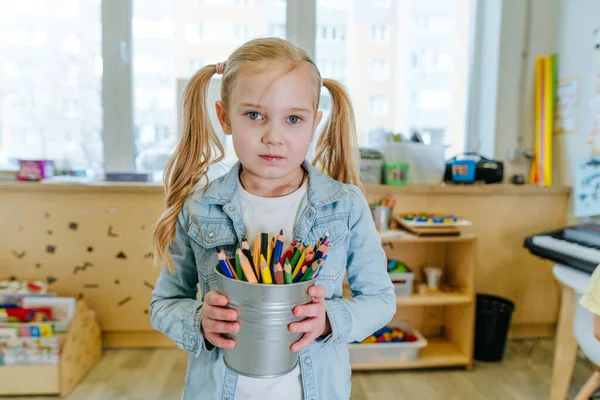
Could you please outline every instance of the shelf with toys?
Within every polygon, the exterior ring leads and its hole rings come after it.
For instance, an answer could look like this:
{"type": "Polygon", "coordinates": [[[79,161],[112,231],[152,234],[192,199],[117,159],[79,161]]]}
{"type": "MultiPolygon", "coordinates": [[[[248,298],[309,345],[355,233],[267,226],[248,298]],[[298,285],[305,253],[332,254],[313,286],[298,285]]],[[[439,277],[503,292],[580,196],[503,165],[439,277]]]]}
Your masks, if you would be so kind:
{"type": "MultiPolygon", "coordinates": [[[[402,230],[390,233],[384,220],[381,230],[383,247],[388,258],[388,271],[395,288],[397,299],[397,312],[387,328],[393,330],[383,337],[380,331],[360,343],[350,345],[351,362],[353,370],[381,370],[446,367],[460,367],[471,369],[473,360],[473,348],[475,317],[475,263],[477,239],[474,235],[461,232],[459,227],[452,234],[434,234],[420,235],[402,230]],[[403,323],[403,338],[394,338],[394,328],[403,323]],[[423,338],[415,341],[414,337],[423,338]]],[[[352,296],[349,287],[345,284],[344,297],[352,296]]],[[[393,216],[396,222],[405,216],[393,216]]],[[[456,220],[445,223],[452,226],[456,220]]],[[[468,222],[460,225],[467,226],[468,222]]]]}
{"type": "Polygon", "coordinates": [[[47,292],[47,283],[40,281],[0,281],[0,383],[0,395],[54,395],[67,396],[100,357],[102,345],[100,328],[96,322],[94,316],[83,301],[66,297],[57,297],[55,293],[47,292]]]}

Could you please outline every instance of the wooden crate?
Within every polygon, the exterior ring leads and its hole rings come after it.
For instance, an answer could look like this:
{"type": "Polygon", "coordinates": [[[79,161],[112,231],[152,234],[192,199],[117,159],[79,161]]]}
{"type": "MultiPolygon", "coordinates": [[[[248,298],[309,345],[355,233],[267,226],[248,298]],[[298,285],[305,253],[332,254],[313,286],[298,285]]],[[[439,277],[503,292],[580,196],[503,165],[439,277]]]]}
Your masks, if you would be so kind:
{"type": "Polygon", "coordinates": [[[102,344],[100,327],[91,314],[84,301],[79,300],[76,306],[76,310],[65,339],[61,342],[59,363],[55,364],[23,365],[6,365],[0,366],[0,395],[58,395],[63,397],[69,394],[101,356],[102,344]]]}

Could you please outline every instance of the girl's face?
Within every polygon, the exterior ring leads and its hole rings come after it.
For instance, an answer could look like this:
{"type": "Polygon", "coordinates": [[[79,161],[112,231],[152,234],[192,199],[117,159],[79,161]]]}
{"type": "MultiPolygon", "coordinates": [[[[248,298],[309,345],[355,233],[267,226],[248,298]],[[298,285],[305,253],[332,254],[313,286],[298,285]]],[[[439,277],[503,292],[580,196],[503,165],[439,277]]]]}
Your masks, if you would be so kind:
{"type": "Polygon", "coordinates": [[[316,89],[317,85],[316,78],[310,70],[310,65],[306,64],[289,72],[285,65],[281,67],[263,64],[239,73],[235,80],[227,108],[220,100],[216,105],[217,113],[225,134],[232,134],[235,151],[245,170],[260,180],[274,180],[292,178],[297,175],[301,164],[304,160],[316,129],[322,117],[322,112],[316,112],[316,89]]]}

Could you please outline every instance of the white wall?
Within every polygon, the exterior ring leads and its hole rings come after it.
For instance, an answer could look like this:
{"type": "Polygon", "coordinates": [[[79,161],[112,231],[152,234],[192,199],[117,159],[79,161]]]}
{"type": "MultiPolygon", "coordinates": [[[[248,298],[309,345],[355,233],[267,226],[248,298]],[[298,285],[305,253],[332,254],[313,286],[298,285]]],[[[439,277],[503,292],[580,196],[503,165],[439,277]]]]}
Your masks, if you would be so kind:
{"type": "Polygon", "coordinates": [[[533,111],[534,91],[534,70],[536,57],[557,52],[557,25],[559,0],[509,0],[495,1],[479,0],[477,38],[486,45],[478,46],[481,54],[475,54],[475,80],[471,121],[476,138],[471,145],[484,155],[505,162],[505,180],[509,180],[514,173],[522,173],[528,180],[530,162],[522,157],[513,162],[509,160],[510,150],[521,150],[533,148],[534,138],[534,115],[533,111]]]}
{"type": "Polygon", "coordinates": [[[594,51],[595,39],[594,30],[600,28],[600,0],[560,0],[558,28],[559,78],[564,78],[580,76],[580,84],[579,110],[577,118],[577,131],[574,133],[556,136],[554,140],[554,183],[572,185],[574,181],[574,177],[577,161],[590,155],[591,148],[587,141],[590,135],[592,124],[592,117],[588,104],[594,93],[594,51]]]}

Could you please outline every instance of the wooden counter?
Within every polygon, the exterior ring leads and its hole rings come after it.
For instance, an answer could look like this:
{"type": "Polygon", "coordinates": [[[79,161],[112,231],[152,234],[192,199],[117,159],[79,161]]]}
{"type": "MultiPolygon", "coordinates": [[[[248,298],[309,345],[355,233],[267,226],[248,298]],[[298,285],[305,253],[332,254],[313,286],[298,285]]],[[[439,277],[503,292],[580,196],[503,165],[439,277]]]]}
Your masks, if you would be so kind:
{"type": "MultiPolygon", "coordinates": [[[[151,263],[151,230],[162,209],[162,186],[143,184],[52,184],[0,182],[0,278],[14,276],[24,279],[56,278],[50,289],[62,295],[85,298],[86,303],[96,311],[108,345],[171,344],[152,330],[147,312],[152,288],[159,272],[151,263]]],[[[516,303],[512,332],[514,337],[545,336],[552,334],[557,318],[559,293],[551,272],[551,264],[530,255],[522,245],[526,235],[565,226],[570,189],[561,187],[547,188],[505,185],[473,186],[427,186],[370,186],[366,188],[367,198],[373,202],[383,195],[394,193],[397,198],[395,213],[425,211],[457,214],[471,220],[475,225],[465,230],[478,236],[476,272],[476,292],[485,292],[507,297],[516,303]]]]}

